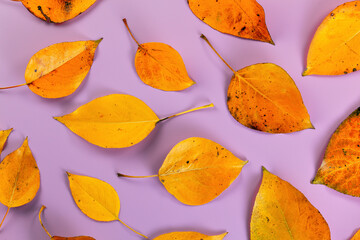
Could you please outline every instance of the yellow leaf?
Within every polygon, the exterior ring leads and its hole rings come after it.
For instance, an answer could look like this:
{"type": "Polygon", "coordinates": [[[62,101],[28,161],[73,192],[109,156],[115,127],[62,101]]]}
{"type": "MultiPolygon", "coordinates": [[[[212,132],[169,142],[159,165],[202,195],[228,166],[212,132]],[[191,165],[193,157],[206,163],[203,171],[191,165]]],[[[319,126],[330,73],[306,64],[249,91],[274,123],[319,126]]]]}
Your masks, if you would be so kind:
{"type": "Polygon", "coordinates": [[[61,117],[55,117],[55,119],[67,126],[72,131],[89,142],[98,146],[106,148],[123,148],[132,146],[142,141],[145,137],[149,135],[158,123],[170,118],[192,111],[213,106],[212,104],[186,111],[160,120],[157,116],[144,102],[134,96],[122,94],[113,94],[98,98],[80,107],[72,113],[61,117]]]}
{"type": "Polygon", "coordinates": [[[170,233],[164,234],[155,238],[154,240],[222,240],[227,234],[228,233],[224,233],[220,235],[214,236],[207,236],[207,235],[195,232],[174,232],[170,233]]]}
{"type": "Polygon", "coordinates": [[[295,83],[285,70],[275,64],[269,63],[257,64],[246,67],[240,70],[236,71],[220,56],[204,35],[200,36],[206,41],[215,52],[234,73],[228,89],[228,97],[227,102],[228,108],[232,116],[240,123],[249,128],[270,133],[287,133],[304,130],[305,129],[314,128],[310,120],[310,117],[304,104],[300,93],[295,83]]]}
{"type": "Polygon", "coordinates": [[[139,233],[131,228],[123,222],[118,217],[120,209],[120,201],[117,193],[113,187],[109,184],[101,180],[94,178],[86,176],[75,175],[67,172],[71,193],[74,200],[76,204],[83,213],[93,220],[106,222],[115,221],[119,221],[131,230],[140,235],[146,238],[147,237],[139,233]]]}
{"type": "Polygon", "coordinates": [[[1,130],[0,133],[0,155],[3,149],[5,144],[6,144],[8,137],[12,131],[14,129],[10,129],[6,130],[1,130]]]}
{"type": "Polygon", "coordinates": [[[360,178],[359,171],[360,161],[359,163],[360,155],[360,127],[360,108],[358,108],[346,119],[339,126],[332,136],[328,144],[323,161],[312,183],[317,184],[323,184],[342,193],[358,197],[360,197],[360,188],[359,184],[360,178]]]}
{"type": "Polygon", "coordinates": [[[50,239],[55,240],[95,240],[94,238],[87,236],[70,237],[66,237],[52,236],[45,227],[43,223],[41,218],[41,214],[46,207],[44,206],[42,206],[39,212],[39,221],[44,230],[50,238],[50,239]]]}
{"type": "Polygon", "coordinates": [[[96,0],[71,0],[67,1],[61,0],[63,1],[55,0],[12,0],[15,1],[19,1],[33,14],[37,17],[45,21],[53,23],[61,23],[70,20],[84,12],[96,2],[96,0]]]}
{"type": "Polygon", "coordinates": [[[303,76],[315,74],[320,75],[340,75],[350,73],[359,70],[360,58],[360,9],[359,0],[345,3],[334,10],[326,17],[318,28],[311,43],[307,59],[307,67],[303,75],[303,76]]]}
{"type": "Polygon", "coordinates": [[[263,169],[263,179],[258,193],[255,202],[251,219],[251,240],[277,240],[279,239],[304,240],[314,239],[319,240],[330,240],[330,230],[325,220],[319,212],[307,199],[303,194],[287,182],[263,169]]]}
{"type": "MultiPolygon", "coordinates": [[[[8,207],[8,212],[10,208],[18,207],[26,204],[33,200],[37,193],[40,186],[40,175],[38,167],[34,158],[28,145],[28,140],[26,139],[21,147],[4,158],[4,159],[0,164],[0,202],[8,207]]],[[[3,220],[4,222],[7,212],[3,220]]]]}
{"type": "Polygon", "coordinates": [[[135,39],[128,26],[126,19],[123,19],[124,23],[133,39],[138,44],[138,49],[135,58],[135,68],[141,80],[146,84],[154,88],[166,91],[181,91],[195,84],[195,82],[189,77],[181,56],[177,51],[167,44],[155,42],[141,44],[135,39]]]}
{"type": "Polygon", "coordinates": [[[360,240],[360,230],[358,231],[357,232],[351,239],[352,240],[360,240]]]}
{"type": "MultiPolygon", "coordinates": [[[[157,176],[169,193],[173,195],[181,202],[188,205],[200,205],[208,203],[217,197],[232,184],[233,181],[237,178],[247,161],[243,161],[234,156],[232,153],[220,145],[208,139],[196,137],[192,137],[182,141],[175,146],[169,153],[159,171],[158,175],[144,177],[153,177],[157,176]]],[[[125,175],[119,173],[118,176],[122,177],[145,178],[125,175]]]]}
{"type": "Polygon", "coordinates": [[[213,28],[223,33],[230,34],[238,37],[262,41],[274,44],[268,31],[265,21],[265,15],[264,10],[260,4],[255,0],[220,0],[222,1],[214,0],[188,0],[189,7],[198,18],[213,28]]]}
{"type": "Polygon", "coordinates": [[[67,42],[55,44],[43,49],[38,52],[30,59],[25,72],[25,77],[26,83],[24,84],[8,87],[0,88],[1,89],[6,89],[18,87],[26,85],[36,94],[45,98],[59,98],[67,96],[73,93],[80,85],[90,70],[92,65],[96,48],[102,39],[95,41],[87,41],[67,42]]]}

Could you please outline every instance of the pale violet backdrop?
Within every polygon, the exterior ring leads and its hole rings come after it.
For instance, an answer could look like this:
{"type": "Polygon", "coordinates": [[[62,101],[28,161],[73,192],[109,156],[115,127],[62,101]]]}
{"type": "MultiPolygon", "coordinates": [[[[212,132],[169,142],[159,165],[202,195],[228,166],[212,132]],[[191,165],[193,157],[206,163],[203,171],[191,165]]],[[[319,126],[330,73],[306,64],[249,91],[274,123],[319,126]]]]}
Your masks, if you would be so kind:
{"type": "MultiPolygon", "coordinates": [[[[0,240],[37,240],[49,239],[36,219],[41,204],[48,206],[43,215],[43,220],[51,234],[66,236],[89,235],[99,240],[142,239],[117,222],[107,223],[96,222],[85,216],[73,202],[69,189],[65,171],[99,178],[109,183],[116,189],[121,200],[120,219],[151,238],[167,232],[191,230],[211,234],[218,234],[225,231],[230,232],[226,239],[239,240],[249,239],[249,225],[253,203],[262,177],[261,166],[288,181],[305,194],[310,201],[322,214],[328,222],[334,240],[348,240],[360,226],[360,199],[344,195],[323,186],[310,184],[320,163],[329,138],[340,122],[359,106],[360,72],[338,77],[300,76],[305,66],[307,51],[314,32],[324,17],[333,9],[346,1],[334,0],[305,0],[299,1],[259,0],[266,12],[266,22],[276,45],[241,39],[215,31],[195,17],[187,6],[187,0],[99,0],[91,9],[72,21],[59,25],[48,24],[36,18],[19,3],[8,0],[1,0],[0,5],[0,87],[24,83],[24,71],[30,57],[39,50],[49,45],[60,42],[104,38],[97,51],[93,67],[81,87],[72,96],[55,100],[44,99],[34,94],[27,87],[0,91],[0,129],[15,128],[2,157],[19,147],[26,136],[41,171],[41,187],[36,198],[28,205],[11,210],[0,232],[0,240]],[[272,135],[251,130],[237,123],[228,112],[226,105],[226,92],[232,73],[218,58],[200,37],[203,32],[233,68],[238,69],[255,63],[270,62],[280,65],[292,76],[302,94],[304,101],[316,130],[308,130],[291,134],[272,135]],[[232,186],[213,202],[202,206],[192,207],[182,204],[169,194],[157,179],[117,179],[116,171],[137,175],[156,174],[166,155],[175,144],[182,140],[193,136],[204,137],[216,141],[249,163],[232,186]],[[74,134],[51,117],[68,113],[92,99],[112,93],[125,93],[134,95],[145,101],[160,117],[212,102],[217,107],[182,116],[163,123],[142,143],[127,149],[103,149],[90,144],[74,134]],[[137,47],[126,30],[121,20],[126,17],[134,34],[140,42],[158,41],[169,44],[179,51],[183,58],[189,74],[198,84],[183,92],[165,92],[151,88],[140,81],[134,69],[134,57],[137,47]]],[[[5,214],[6,208],[0,204],[0,218],[5,214]]]]}

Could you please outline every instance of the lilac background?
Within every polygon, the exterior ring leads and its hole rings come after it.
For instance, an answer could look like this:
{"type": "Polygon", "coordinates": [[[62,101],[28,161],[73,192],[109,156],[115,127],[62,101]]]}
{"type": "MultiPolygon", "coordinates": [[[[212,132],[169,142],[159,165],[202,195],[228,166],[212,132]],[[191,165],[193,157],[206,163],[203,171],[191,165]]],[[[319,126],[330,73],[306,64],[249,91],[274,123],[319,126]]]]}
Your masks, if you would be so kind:
{"type": "MultiPolygon", "coordinates": [[[[333,240],[349,239],[360,226],[360,199],[341,194],[323,186],[309,184],[321,162],[324,150],[333,131],[359,104],[359,73],[336,77],[300,77],[304,68],[308,46],[318,25],[329,12],[345,1],[333,0],[272,1],[259,0],[266,11],[266,20],[276,46],[237,38],[219,33],[197,19],[189,9],[186,0],[120,0],[101,0],[91,9],[74,20],[61,25],[47,24],[31,15],[20,3],[3,0],[0,4],[0,85],[5,86],[23,83],[26,65],[31,56],[40,49],[58,42],[104,38],[97,52],[92,70],[76,93],[66,98],[55,100],[44,99],[34,94],[26,87],[0,92],[0,129],[15,128],[3,156],[16,149],[26,136],[41,171],[41,188],[36,198],[28,205],[11,210],[0,233],[0,240],[48,239],[37,220],[37,213],[42,204],[47,205],[43,220],[51,234],[65,236],[90,235],[99,240],[142,239],[117,222],[103,223],[94,221],[82,214],[71,198],[65,171],[97,177],[111,184],[118,192],[122,205],[120,219],[151,238],[166,232],[190,230],[213,234],[229,231],[228,239],[249,239],[249,223],[253,202],[261,180],[261,165],[265,166],[273,173],[288,181],[305,194],[313,205],[322,213],[330,226],[333,240]],[[251,130],[237,123],[228,112],[225,101],[227,89],[232,73],[218,58],[200,37],[201,32],[205,34],[233,68],[238,69],[258,62],[273,62],[283,67],[293,78],[300,90],[316,130],[306,130],[298,133],[282,135],[271,135],[251,130]],[[116,178],[115,171],[138,175],[155,174],[169,151],[179,141],[192,136],[209,138],[219,143],[240,157],[250,161],[234,184],[218,198],[205,206],[191,207],[183,205],[169,194],[157,179],[129,180],[116,178]],[[88,143],[51,118],[71,112],[81,105],[95,98],[112,93],[126,93],[134,95],[145,101],[160,117],[193,107],[213,102],[216,108],[185,115],[162,124],[142,143],[127,149],[102,149],[88,143]],[[122,23],[122,17],[127,17],[130,26],[140,42],[158,41],[170,44],[181,53],[190,75],[198,84],[183,92],[165,92],[148,87],[140,81],[135,71],[133,63],[136,47],[122,23]]],[[[0,204],[0,218],[7,209],[0,204]]]]}

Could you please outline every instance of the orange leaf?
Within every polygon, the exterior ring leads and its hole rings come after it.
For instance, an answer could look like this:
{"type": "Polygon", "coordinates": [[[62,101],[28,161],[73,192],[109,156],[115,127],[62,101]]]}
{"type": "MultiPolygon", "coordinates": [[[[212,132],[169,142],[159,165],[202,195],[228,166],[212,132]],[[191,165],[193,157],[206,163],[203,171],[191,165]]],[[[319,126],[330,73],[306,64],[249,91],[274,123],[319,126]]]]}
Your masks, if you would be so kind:
{"type": "Polygon", "coordinates": [[[360,108],[357,108],[347,119],[343,121],[332,136],[326,150],[323,161],[312,183],[317,184],[323,184],[342,193],[358,197],[360,197],[360,173],[359,175],[360,159],[360,108]]]}
{"type": "Polygon", "coordinates": [[[261,5],[254,0],[188,0],[189,7],[198,18],[213,28],[223,33],[230,34],[239,37],[249,39],[257,40],[274,44],[268,31],[265,21],[265,14],[261,5]]]}
{"type": "Polygon", "coordinates": [[[9,130],[4,130],[0,131],[0,155],[7,141],[8,137],[12,131],[14,129],[7,129],[9,130]]]}
{"type": "Polygon", "coordinates": [[[353,240],[360,240],[360,230],[350,239],[353,240]]]}

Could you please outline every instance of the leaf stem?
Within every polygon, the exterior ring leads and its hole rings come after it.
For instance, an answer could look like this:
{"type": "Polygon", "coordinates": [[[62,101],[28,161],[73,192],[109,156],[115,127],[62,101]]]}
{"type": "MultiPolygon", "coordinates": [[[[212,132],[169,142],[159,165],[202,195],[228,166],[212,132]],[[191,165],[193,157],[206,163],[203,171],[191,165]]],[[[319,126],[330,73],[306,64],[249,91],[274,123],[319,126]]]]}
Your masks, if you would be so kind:
{"type": "Polygon", "coordinates": [[[212,103],[210,104],[209,104],[199,107],[195,108],[182,112],[176,114],[171,116],[167,117],[164,118],[159,120],[157,123],[161,122],[174,117],[182,115],[188,113],[202,109],[213,107],[214,107],[214,104],[212,103]]]}
{"type": "Polygon", "coordinates": [[[132,228],[128,225],[118,218],[118,221],[126,227],[135,233],[147,239],[150,239],[148,237],[138,232],[132,228]]]}
{"type": "Polygon", "coordinates": [[[52,238],[52,236],[48,231],[43,224],[41,217],[41,215],[43,211],[43,210],[47,207],[43,205],[40,210],[39,213],[39,221],[42,227],[50,238],[52,238]]]}
{"type": "Polygon", "coordinates": [[[150,178],[157,177],[160,175],[155,174],[157,175],[142,176],[134,176],[126,175],[121,173],[117,173],[118,178],[119,177],[134,178],[150,178]]]}
{"type": "Polygon", "coordinates": [[[205,35],[204,36],[202,33],[201,38],[204,39],[211,48],[218,56],[231,70],[235,75],[236,71],[228,64],[216,50],[212,45],[208,39],[207,39],[205,35]]]}
{"type": "Polygon", "coordinates": [[[20,87],[28,85],[28,83],[25,83],[17,85],[6,87],[1,87],[0,90],[2,90],[14,88],[20,87]]]}
{"type": "Polygon", "coordinates": [[[10,208],[9,206],[5,214],[5,215],[2,220],[0,224],[0,229],[3,224],[9,212],[10,208]]]}
{"type": "Polygon", "coordinates": [[[137,44],[140,48],[141,45],[136,39],[132,33],[128,25],[126,17],[125,19],[124,17],[123,21],[128,31],[133,39],[137,44]]]}

